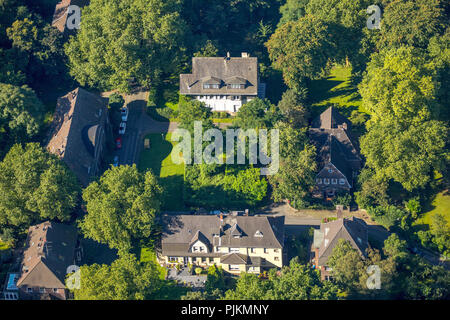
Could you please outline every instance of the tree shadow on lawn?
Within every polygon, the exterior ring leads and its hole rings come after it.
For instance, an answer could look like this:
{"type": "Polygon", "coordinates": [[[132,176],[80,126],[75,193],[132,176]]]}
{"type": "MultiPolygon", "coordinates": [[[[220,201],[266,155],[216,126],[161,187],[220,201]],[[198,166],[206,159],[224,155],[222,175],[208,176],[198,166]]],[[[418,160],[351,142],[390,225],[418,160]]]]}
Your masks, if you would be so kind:
{"type": "Polygon", "coordinates": [[[169,156],[173,148],[171,143],[165,139],[165,134],[151,134],[145,137],[150,139],[150,148],[143,150],[140,156],[139,168],[142,170],[151,169],[154,174],[159,177],[161,173],[161,171],[163,160],[169,156]]]}
{"type": "Polygon", "coordinates": [[[323,79],[313,80],[309,83],[310,103],[318,103],[322,101],[325,101],[329,99],[339,95],[339,90],[335,91],[330,91],[334,88],[346,81],[338,80],[332,80],[333,76],[329,76],[323,79]]]}

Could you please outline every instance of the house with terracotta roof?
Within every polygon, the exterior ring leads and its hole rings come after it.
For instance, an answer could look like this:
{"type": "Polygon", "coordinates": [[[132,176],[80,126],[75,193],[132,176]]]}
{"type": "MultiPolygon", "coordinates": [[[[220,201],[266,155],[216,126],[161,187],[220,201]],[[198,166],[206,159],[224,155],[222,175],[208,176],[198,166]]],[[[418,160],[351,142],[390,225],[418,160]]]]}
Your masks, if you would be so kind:
{"type": "Polygon", "coordinates": [[[331,255],[333,250],[341,239],[348,241],[358,252],[363,258],[367,258],[366,250],[369,246],[368,241],[368,230],[367,225],[364,220],[354,217],[349,218],[342,218],[329,222],[321,224],[319,230],[314,230],[314,236],[311,251],[313,253],[311,261],[315,268],[320,270],[321,272],[322,279],[328,279],[332,274],[332,269],[327,265],[328,260],[331,255]]]}
{"type": "Polygon", "coordinates": [[[230,57],[229,52],[226,57],[196,57],[192,58],[192,74],[180,74],[180,94],[190,96],[204,103],[214,111],[220,111],[234,113],[238,111],[241,106],[257,97],[261,98],[265,98],[265,84],[259,82],[258,67],[258,61],[256,57],[250,57],[248,53],[242,53],[240,57],[230,57]]]}
{"type": "Polygon", "coordinates": [[[32,226],[29,229],[20,269],[17,281],[15,285],[18,290],[20,299],[53,299],[64,300],[68,298],[68,294],[65,284],[66,273],[69,266],[77,264],[81,261],[82,255],[82,251],[78,239],[77,230],[74,226],[46,221],[40,224],[32,226]]]}
{"type": "Polygon", "coordinates": [[[223,270],[232,274],[238,274],[245,272],[258,274],[270,268],[281,268],[283,264],[284,232],[284,216],[277,217],[240,215],[236,213],[228,215],[181,215],[164,217],[164,223],[167,227],[162,236],[160,253],[158,259],[162,265],[173,266],[178,264],[184,266],[190,264],[206,268],[211,265],[221,266],[223,270]]]}
{"type": "Polygon", "coordinates": [[[320,197],[330,198],[334,197],[337,193],[350,191],[353,186],[361,166],[362,161],[356,146],[352,140],[350,130],[351,122],[339,113],[336,108],[330,107],[314,120],[308,132],[311,141],[316,147],[318,154],[319,171],[316,177],[316,183],[314,195],[320,197]]]}
{"type": "Polygon", "coordinates": [[[74,172],[81,184],[85,186],[89,183],[91,179],[100,173],[103,158],[106,147],[106,142],[112,134],[111,132],[108,114],[108,99],[99,96],[89,92],[81,88],[78,88],[59,98],[58,98],[55,112],[46,147],[52,153],[56,155],[67,164],[70,169],[74,172]]]}

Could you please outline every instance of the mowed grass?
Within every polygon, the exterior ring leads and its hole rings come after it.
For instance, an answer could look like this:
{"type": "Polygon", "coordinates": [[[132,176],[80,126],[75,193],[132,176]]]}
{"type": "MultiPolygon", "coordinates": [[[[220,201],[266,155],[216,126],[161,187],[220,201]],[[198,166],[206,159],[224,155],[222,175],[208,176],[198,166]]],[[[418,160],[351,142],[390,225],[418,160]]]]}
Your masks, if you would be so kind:
{"type": "Polygon", "coordinates": [[[144,137],[150,139],[150,149],[145,149],[141,152],[138,166],[139,170],[144,171],[148,169],[152,170],[153,173],[160,178],[160,183],[164,189],[163,200],[163,210],[174,211],[184,210],[183,196],[184,170],[184,164],[176,164],[172,162],[171,153],[176,143],[171,141],[171,133],[163,134],[150,134],[144,137]]]}
{"type": "Polygon", "coordinates": [[[351,83],[352,70],[351,67],[339,66],[334,66],[330,72],[330,75],[322,79],[314,80],[311,83],[308,89],[313,109],[313,116],[318,115],[331,105],[334,105],[339,108],[343,115],[349,117],[353,110],[357,110],[361,112],[366,112],[362,107],[362,102],[356,86],[351,83]]]}
{"type": "Polygon", "coordinates": [[[431,209],[423,214],[421,218],[416,221],[416,224],[425,224],[430,225],[432,220],[431,220],[433,215],[438,214],[444,215],[450,228],[450,194],[448,189],[437,194],[431,203],[431,209]]]}
{"type": "Polygon", "coordinates": [[[146,263],[147,262],[151,262],[155,264],[159,273],[159,279],[164,280],[166,276],[167,270],[163,267],[161,267],[157,261],[156,257],[156,253],[151,249],[146,247],[142,247],[144,248],[141,248],[140,257],[140,262],[146,263]]]}

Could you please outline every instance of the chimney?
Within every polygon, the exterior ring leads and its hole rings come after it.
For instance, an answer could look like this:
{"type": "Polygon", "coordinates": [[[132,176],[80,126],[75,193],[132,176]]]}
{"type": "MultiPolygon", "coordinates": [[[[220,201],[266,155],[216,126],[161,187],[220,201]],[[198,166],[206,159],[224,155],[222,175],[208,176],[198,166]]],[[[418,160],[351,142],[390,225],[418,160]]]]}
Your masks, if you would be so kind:
{"type": "Polygon", "coordinates": [[[227,52],[226,60],[230,60],[230,52],[227,52]]]}
{"type": "Polygon", "coordinates": [[[249,58],[250,55],[246,52],[242,52],[241,55],[242,58],[249,58]]]}
{"type": "Polygon", "coordinates": [[[249,209],[245,209],[245,216],[249,216],[249,209]]]}
{"type": "Polygon", "coordinates": [[[220,223],[223,224],[223,213],[220,213],[219,219],[220,217],[220,223]]]}

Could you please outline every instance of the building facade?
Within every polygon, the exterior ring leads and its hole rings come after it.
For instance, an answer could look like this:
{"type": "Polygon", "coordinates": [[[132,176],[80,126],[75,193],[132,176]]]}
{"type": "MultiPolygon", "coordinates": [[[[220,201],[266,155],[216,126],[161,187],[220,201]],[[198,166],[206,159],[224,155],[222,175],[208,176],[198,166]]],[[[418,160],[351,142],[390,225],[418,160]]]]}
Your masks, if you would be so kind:
{"type": "Polygon", "coordinates": [[[246,53],[242,53],[241,57],[230,57],[229,54],[225,57],[194,57],[192,60],[192,74],[180,74],[180,94],[187,95],[192,97],[204,103],[214,111],[233,113],[237,112],[241,106],[257,97],[261,98],[265,98],[265,84],[259,82],[257,57],[251,57],[246,53]]]}
{"type": "Polygon", "coordinates": [[[165,217],[168,228],[163,234],[159,258],[160,264],[168,266],[174,266],[178,264],[186,267],[190,264],[202,267],[207,267],[213,265],[219,266],[229,273],[238,274],[245,272],[258,274],[270,268],[281,268],[283,264],[284,226],[284,217],[262,217],[258,216],[220,215],[216,216],[198,215],[179,215],[181,216],[165,217]]]}

